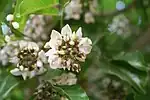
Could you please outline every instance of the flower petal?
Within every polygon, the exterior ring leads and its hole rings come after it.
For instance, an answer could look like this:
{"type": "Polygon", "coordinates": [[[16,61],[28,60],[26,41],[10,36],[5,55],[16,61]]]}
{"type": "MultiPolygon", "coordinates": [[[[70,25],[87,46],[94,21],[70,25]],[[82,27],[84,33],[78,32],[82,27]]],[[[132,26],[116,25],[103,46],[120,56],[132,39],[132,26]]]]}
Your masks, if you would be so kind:
{"type": "Polygon", "coordinates": [[[11,58],[10,57],[9,62],[16,64],[19,62],[18,56],[17,58],[16,56],[11,58]]]}
{"type": "Polygon", "coordinates": [[[43,67],[43,65],[42,61],[38,60],[36,64],[38,68],[39,67],[43,67]]]}
{"type": "Polygon", "coordinates": [[[62,44],[62,38],[60,33],[54,30],[52,30],[51,36],[51,40],[49,42],[49,46],[52,48],[56,48],[60,45],[62,44]]]}
{"type": "Polygon", "coordinates": [[[25,81],[29,75],[29,72],[28,71],[24,71],[23,73],[22,71],[22,76],[25,81]]]}
{"type": "Polygon", "coordinates": [[[57,57],[56,57],[51,60],[50,61],[50,67],[53,69],[62,68],[61,60],[62,62],[61,58],[57,57]]]}
{"type": "Polygon", "coordinates": [[[34,78],[32,77],[36,76],[36,71],[34,70],[32,71],[30,71],[28,76],[30,77],[28,78],[34,78]]]}
{"type": "Polygon", "coordinates": [[[20,70],[17,68],[14,69],[9,72],[15,76],[20,76],[22,74],[20,70]]]}
{"type": "Polygon", "coordinates": [[[89,54],[91,52],[92,46],[88,45],[84,45],[79,47],[79,51],[85,54],[89,54]]]}
{"type": "Polygon", "coordinates": [[[81,27],[77,30],[76,34],[79,39],[82,38],[82,28],[81,27]]]}
{"type": "Polygon", "coordinates": [[[64,26],[61,31],[61,34],[66,42],[67,41],[69,40],[69,37],[70,39],[72,35],[72,31],[69,25],[68,24],[64,26]]]}
{"type": "Polygon", "coordinates": [[[39,49],[39,48],[37,44],[33,42],[28,42],[28,49],[33,49],[37,51],[38,53],[39,49]]]}
{"type": "Polygon", "coordinates": [[[23,48],[27,47],[28,43],[26,41],[22,40],[19,42],[19,45],[20,49],[24,49],[23,48]]]}
{"type": "Polygon", "coordinates": [[[79,46],[84,45],[92,45],[92,42],[89,38],[85,37],[86,38],[82,38],[79,44],[79,46]]]}
{"type": "Polygon", "coordinates": [[[56,50],[55,49],[52,49],[48,50],[45,54],[45,55],[50,57],[54,55],[55,53],[56,55],[56,50]]]}
{"type": "Polygon", "coordinates": [[[43,63],[47,63],[47,58],[44,51],[42,50],[38,53],[38,57],[43,63]]]}
{"type": "Polygon", "coordinates": [[[44,48],[50,48],[50,42],[51,41],[47,42],[44,46],[44,48]]]}

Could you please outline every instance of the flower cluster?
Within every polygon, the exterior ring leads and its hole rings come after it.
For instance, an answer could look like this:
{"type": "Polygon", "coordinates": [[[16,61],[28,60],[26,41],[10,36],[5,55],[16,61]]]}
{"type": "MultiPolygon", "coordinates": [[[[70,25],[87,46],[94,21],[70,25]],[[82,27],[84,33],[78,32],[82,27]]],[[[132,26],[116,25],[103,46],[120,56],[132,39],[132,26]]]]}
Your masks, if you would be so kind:
{"type": "Polygon", "coordinates": [[[124,15],[117,15],[119,16],[115,16],[113,19],[112,23],[110,24],[109,25],[108,29],[110,32],[115,33],[124,37],[128,37],[129,36],[131,32],[130,28],[129,21],[124,15]]]}
{"type": "MultiPolygon", "coordinates": [[[[10,71],[14,76],[22,76],[25,81],[27,78],[31,78],[35,76],[43,74],[46,70],[47,68],[43,67],[48,64],[49,64],[50,68],[55,69],[60,68],[69,70],[77,73],[81,71],[81,68],[80,63],[85,61],[87,55],[91,52],[92,46],[92,42],[89,38],[85,37],[82,37],[82,30],[80,27],[76,32],[72,32],[72,31],[69,25],[67,24],[62,28],[61,33],[58,32],[54,30],[53,29],[51,34],[50,39],[44,46],[44,50],[36,43],[28,40],[17,40],[15,41],[11,39],[11,36],[6,35],[5,38],[6,44],[0,50],[0,61],[3,65],[7,65],[9,63],[7,62],[15,64],[15,68],[10,71]],[[45,51],[43,51],[46,50],[46,54],[45,51]]],[[[76,84],[77,80],[76,76],[74,74],[70,73],[68,74],[64,74],[60,77],[58,77],[54,79],[56,84],[64,84],[71,85],[76,84]]]]}
{"type": "Polygon", "coordinates": [[[69,100],[67,98],[61,95],[60,91],[57,90],[59,89],[57,89],[48,81],[43,81],[37,88],[34,94],[35,100],[69,100]]]}
{"type": "Polygon", "coordinates": [[[78,20],[80,19],[80,15],[82,12],[82,5],[80,1],[81,0],[73,0],[66,6],[65,11],[66,14],[65,19],[71,19],[72,18],[78,20]]]}
{"type": "Polygon", "coordinates": [[[51,68],[55,69],[60,68],[67,69],[72,71],[79,72],[81,69],[80,62],[84,62],[86,58],[87,54],[89,54],[91,52],[92,46],[92,41],[90,39],[86,37],[82,37],[82,31],[80,27],[77,31],[72,33],[72,31],[69,25],[67,25],[63,27],[61,31],[61,34],[58,32],[54,30],[52,30],[51,37],[50,41],[45,44],[45,48],[51,48],[46,52],[46,56],[48,56],[48,61],[50,65],[51,68]]]}
{"type": "Polygon", "coordinates": [[[17,65],[16,68],[15,68],[10,71],[13,75],[18,76],[22,75],[22,76],[25,81],[28,77],[31,78],[37,75],[39,75],[45,72],[47,70],[43,67],[43,63],[46,63],[46,59],[44,51],[39,51],[39,48],[37,44],[33,42],[29,42],[25,41],[21,40],[23,41],[19,41],[17,45],[18,47],[14,53],[16,54],[10,59],[10,62],[15,64],[17,65]]]}
{"type": "Polygon", "coordinates": [[[95,0],[91,0],[87,2],[88,1],[86,1],[82,3],[81,0],[71,0],[71,1],[65,8],[65,16],[66,14],[65,19],[69,20],[67,19],[72,19],[79,20],[81,16],[82,13],[84,13],[84,18],[85,23],[90,24],[90,23],[94,23],[95,21],[94,15],[98,13],[97,12],[96,10],[98,6],[97,3],[99,1],[95,0]],[[83,9],[87,9],[87,11],[85,12],[83,12],[82,8],[83,9]]]}
{"type": "Polygon", "coordinates": [[[25,27],[23,35],[24,33],[25,37],[26,35],[25,40],[35,41],[41,48],[44,44],[44,42],[46,42],[49,38],[50,32],[52,28],[54,23],[52,23],[53,21],[52,22],[53,18],[51,16],[37,15],[30,15],[30,18],[29,18],[25,27]]]}

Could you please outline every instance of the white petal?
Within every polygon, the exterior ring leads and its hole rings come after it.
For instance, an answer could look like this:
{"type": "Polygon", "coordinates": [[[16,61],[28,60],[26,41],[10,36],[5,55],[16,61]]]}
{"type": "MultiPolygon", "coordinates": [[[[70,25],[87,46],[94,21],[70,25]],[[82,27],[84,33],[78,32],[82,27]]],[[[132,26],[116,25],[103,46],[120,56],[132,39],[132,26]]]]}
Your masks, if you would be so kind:
{"type": "Polygon", "coordinates": [[[47,58],[44,51],[42,49],[38,54],[39,59],[44,63],[47,63],[47,58]]]}
{"type": "Polygon", "coordinates": [[[72,31],[69,25],[68,24],[64,26],[61,31],[61,35],[62,35],[65,41],[67,41],[69,37],[70,39],[72,35],[72,31]]]}
{"type": "Polygon", "coordinates": [[[49,41],[49,45],[51,48],[55,48],[60,45],[62,44],[62,38],[60,33],[54,30],[52,30],[51,36],[51,40],[49,41]]]}
{"type": "Polygon", "coordinates": [[[52,30],[51,37],[51,39],[61,39],[62,38],[60,33],[54,30],[52,30]]]}
{"type": "Polygon", "coordinates": [[[17,56],[14,57],[9,59],[9,62],[16,64],[20,61],[19,60],[17,56]]]}
{"type": "Polygon", "coordinates": [[[29,71],[29,76],[28,74],[29,78],[34,78],[32,77],[36,76],[36,71],[34,70],[30,72],[29,71]]]}
{"type": "Polygon", "coordinates": [[[82,38],[79,44],[79,46],[84,45],[92,45],[92,42],[89,38],[85,37],[86,38],[82,38]]]}
{"type": "Polygon", "coordinates": [[[91,52],[92,46],[88,45],[84,45],[86,46],[81,46],[79,47],[79,51],[85,54],[89,54],[91,52]]]}
{"type": "Polygon", "coordinates": [[[9,72],[15,76],[20,76],[22,74],[20,70],[17,68],[14,69],[9,72]]]}
{"type": "Polygon", "coordinates": [[[80,40],[81,37],[82,39],[82,28],[81,27],[77,30],[76,34],[80,40]]]}
{"type": "Polygon", "coordinates": [[[25,81],[29,75],[29,72],[28,71],[24,71],[23,73],[22,71],[22,76],[25,81]]]}
{"type": "Polygon", "coordinates": [[[43,65],[42,61],[38,60],[36,64],[37,64],[38,67],[43,67],[43,65]]]}
{"type": "Polygon", "coordinates": [[[47,42],[44,46],[44,48],[50,48],[50,42],[47,42]]]}
{"type": "Polygon", "coordinates": [[[22,49],[26,47],[27,46],[27,42],[22,40],[19,42],[19,46],[21,50],[22,49]]]}
{"type": "Polygon", "coordinates": [[[56,50],[55,49],[52,49],[48,50],[45,54],[45,55],[50,57],[54,55],[55,53],[56,55],[56,50]]]}
{"type": "Polygon", "coordinates": [[[50,67],[53,69],[62,68],[62,63],[61,65],[62,59],[58,57],[56,57],[50,61],[50,67]]]}
{"type": "Polygon", "coordinates": [[[31,44],[34,50],[39,51],[39,47],[36,43],[32,42],[31,44]]]}

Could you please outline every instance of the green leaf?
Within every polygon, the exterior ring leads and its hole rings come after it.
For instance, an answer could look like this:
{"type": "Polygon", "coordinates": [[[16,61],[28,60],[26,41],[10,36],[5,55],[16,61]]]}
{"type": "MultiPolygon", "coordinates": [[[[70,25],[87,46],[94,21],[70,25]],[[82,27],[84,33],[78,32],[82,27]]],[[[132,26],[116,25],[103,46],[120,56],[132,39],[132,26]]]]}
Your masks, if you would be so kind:
{"type": "Polygon", "coordinates": [[[65,7],[71,0],[60,0],[61,7],[65,7]]]}
{"type": "Polygon", "coordinates": [[[10,7],[9,3],[10,4],[12,4],[12,0],[0,0],[0,23],[4,18],[4,17],[6,14],[5,9],[6,11],[8,7],[10,7]]]}
{"type": "Polygon", "coordinates": [[[114,57],[114,60],[119,61],[124,61],[128,62],[131,66],[135,67],[137,70],[145,71],[149,70],[147,68],[146,62],[144,61],[144,57],[140,52],[136,51],[136,52],[125,53],[123,52],[117,56],[114,57]]]}
{"type": "Polygon", "coordinates": [[[89,100],[89,99],[87,95],[83,89],[78,85],[74,85],[70,86],[65,86],[61,87],[65,93],[66,95],[67,93],[67,97],[68,95],[69,100],[89,100]]]}
{"type": "Polygon", "coordinates": [[[136,95],[134,100],[149,100],[150,96],[149,93],[150,95],[150,86],[148,86],[147,89],[146,94],[142,95],[136,95]]]}
{"type": "Polygon", "coordinates": [[[37,14],[52,15],[58,15],[59,13],[59,9],[57,8],[58,2],[59,4],[58,0],[37,0],[39,1],[35,0],[17,0],[15,7],[15,13],[14,11],[15,21],[17,21],[18,22],[20,26],[19,31],[23,32],[24,30],[24,28],[26,24],[26,22],[28,18],[29,14],[37,14]]]}
{"type": "Polygon", "coordinates": [[[0,47],[5,43],[4,36],[2,34],[2,30],[0,25],[0,47]]]}
{"type": "Polygon", "coordinates": [[[59,1],[57,0],[22,0],[19,4],[19,6],[17,6],[16,11],[16,12],[18,16],[22,16],[37,12],[40,12],[40,14],[44,14],[44,12],[45,12],[51,15],[52,12],[54,15],[58,15],[58,10],[54,12],[55,11],[51,9],[58,9],[56,7],[59,3],[59,1]],[[45,10],[47,11],[44,11],[45,10]]]}
{"type": "Polygon", "coordinates": [[[6,71],[4,70],[0,70],[0,97],[4,99],[5,98],[9,95],[9,94],[19,83],[15,78],[6,71]]]}
{"type": "Polygon", "coordinates": [[[101,61],[98,66],[100,66],[101,71],[107,74],[115,76],[126,82],[130,86],[133,88],[134,92],[141,94],[145,93],[145,88],[144,88],[147,83],[147,72],[145,71],[138,70],[138,69],[132,66],[125,62],[120,62],[119,64],[119,62],[116,64],[104,61],[101,61]]]}

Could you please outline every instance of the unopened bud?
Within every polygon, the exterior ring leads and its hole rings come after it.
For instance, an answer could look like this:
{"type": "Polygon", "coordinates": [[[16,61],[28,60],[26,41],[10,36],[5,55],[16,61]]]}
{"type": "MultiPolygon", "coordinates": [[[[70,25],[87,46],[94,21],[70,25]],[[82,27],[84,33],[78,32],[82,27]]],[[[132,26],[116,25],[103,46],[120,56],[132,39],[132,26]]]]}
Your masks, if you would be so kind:
{"type": "Polygon", "coordinates": [[[14,29],[18,29],[19,27],[19,23],[17,22],[12,22],[12,25],[14,29]]]}
{"type": "Polygon", "coordinates": [[[9,21],[13,21],[14,19],[14,15],[13,14],[9,14],[8,16],[7,14],[6,20],[9,21]]]}

